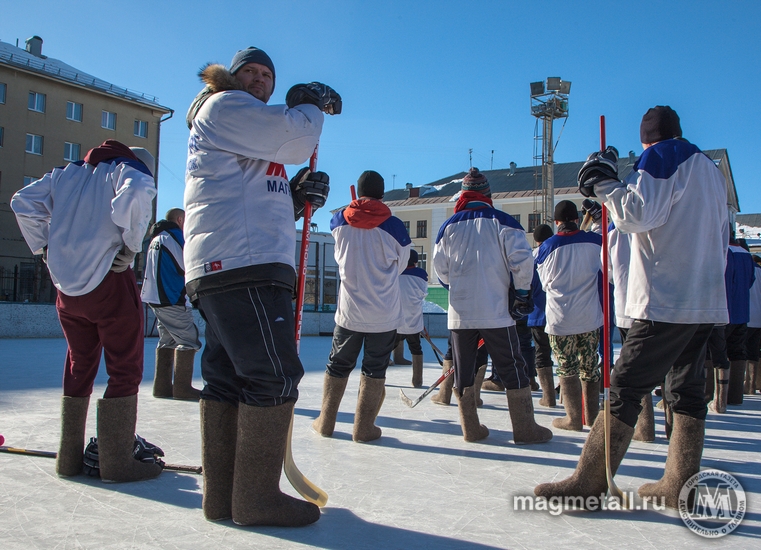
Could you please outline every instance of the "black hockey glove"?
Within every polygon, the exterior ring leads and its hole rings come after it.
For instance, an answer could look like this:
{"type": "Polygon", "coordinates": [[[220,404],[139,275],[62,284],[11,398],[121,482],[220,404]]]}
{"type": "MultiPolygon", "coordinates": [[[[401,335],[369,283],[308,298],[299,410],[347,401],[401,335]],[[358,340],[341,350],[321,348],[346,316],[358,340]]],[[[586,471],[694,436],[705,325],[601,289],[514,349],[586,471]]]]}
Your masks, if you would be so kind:
{"type": "Polygon", "coordinates": [[[599,223],[602,217],[602,208],[601,204],[597,202],[590,199],[585,199],[582,204],[582,210],[585,214],[589,214],[594,222],[598,222],[599,223]]]}
{"type": "Polygon", "coordinates": [[[319,171],[315,172],[311,172],[308,167],[304,167],[290,180],[290,184],[294,208],[294,216],[296,221],[302,217],[305,204],[307,201],[311,203],[313,210],[323,207],[329,194],[329,176],[324,172],[319,171]]]}
{"type": "Polygon", "coordinates": [[[117,273],[121,273],[131,266],[136,254],[132,250],[125,246],[118,252],[111,266],[110,270],[117,273]]]}
{"type": "Polygon", "coordinates": [[[163,450],[136,434],[133,450],[133,458],[145,463],[158,463],[164,465],[158,458],[164,456],[163,450]]]}
{"type": "Polygon", "coordinates": [[[594,185],[612,180],[618,180],[618,152],[615,147],[609,146],[603,151],[590,154],[587,160],[579,171],[577,180],[580,193],[586,197],[596,197],[594,185]]]}
{"type": "Polygon", "coordinates": [[[303,104],[313,104],[326,114],[337,115],[341,113],[342,109],[342,100],[340,95],[330,87],[324,84],[317,82],[312,82],[307,84],[296,84],[287,92],[286,99],[286,104],[290,108],[303,104]]]}
{"type": "Polygon", "coordinates": [[[532,293],[530,290],[516,290],[515,293],[513,302],[510,313],[514,320],[518,321],[526,317],[531,314],[534,308],[532,293]]]}
{"type": "Polygon", "coordinates": [[[84,464],[83,469],[83,473],[88,476],[96,477],[100,477],[99,464],[99,457],[97,441],[97,437],[91,437],[88,444],[85,449],[83,460],[84,464]]]}

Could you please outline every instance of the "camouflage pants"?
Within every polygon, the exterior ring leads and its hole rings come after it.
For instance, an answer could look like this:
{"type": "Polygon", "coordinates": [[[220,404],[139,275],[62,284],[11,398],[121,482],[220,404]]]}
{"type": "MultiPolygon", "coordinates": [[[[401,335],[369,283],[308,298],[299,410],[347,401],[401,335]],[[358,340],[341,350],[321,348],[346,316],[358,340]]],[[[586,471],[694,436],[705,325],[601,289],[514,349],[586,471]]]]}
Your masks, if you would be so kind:
{"type": "Polygon", "coordinates": [[[556,335],[549,335],[550,345],[559,365],[556,371],[559,377],[579,375],[581,380],[588,381],[597,381],[601,378],[598,366],[598,355],[597,350],[599,339],[599,329],[580,334],[560,336],[556,335]]]}

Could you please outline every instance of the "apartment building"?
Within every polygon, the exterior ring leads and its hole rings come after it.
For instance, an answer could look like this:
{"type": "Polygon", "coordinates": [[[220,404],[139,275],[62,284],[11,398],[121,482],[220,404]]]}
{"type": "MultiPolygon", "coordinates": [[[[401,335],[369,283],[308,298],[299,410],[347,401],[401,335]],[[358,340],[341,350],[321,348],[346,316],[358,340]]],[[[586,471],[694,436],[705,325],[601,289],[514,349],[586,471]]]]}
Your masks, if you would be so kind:
{"type": "Polygon", "coordinates": [[[31,253],[23,239],[10,206],[11,197],[20,188],[58,166],[82,159],[87,151],[108,139],[115,139],[128,145],[144,147],[156,157],[156,180],[158,184],[160,124],[172,116],[173,110],[161,105],[156,97],[116,86],[42,53],[42,38],[35,36],[26,40],[24,48],[0,41],[0,300],[31,301],[48,301],[54,294],[46,278],[47,271],[31,253]]]}

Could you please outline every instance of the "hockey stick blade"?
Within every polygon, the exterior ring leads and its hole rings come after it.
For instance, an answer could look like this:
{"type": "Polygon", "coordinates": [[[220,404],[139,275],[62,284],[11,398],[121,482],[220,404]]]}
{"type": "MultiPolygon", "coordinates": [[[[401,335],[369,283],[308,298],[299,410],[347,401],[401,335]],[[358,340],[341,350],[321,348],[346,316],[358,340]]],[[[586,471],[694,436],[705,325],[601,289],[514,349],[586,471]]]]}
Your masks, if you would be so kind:
{"type": "Polygon", "coordinates": [[[454,369],[452,366],[447,372],[441,375],[439,379],[432,385],[422,394],[417,398],[414,402],[404,394],[403,390],[400,387],[400,398],[408,407],[413,408],[418,404],[444,381],[448,377],[454,374],[454,369]]]}
{"type": "Polygon", "coordinates": [[[283,467],[286,477],[297,492],[306,500],[320,507],[324,507],[327,503],[328,499],[327,493],[318,487],[303,475],[296,465],[292,455],[292,447],[293,415],[289,427],[283,467]]]}

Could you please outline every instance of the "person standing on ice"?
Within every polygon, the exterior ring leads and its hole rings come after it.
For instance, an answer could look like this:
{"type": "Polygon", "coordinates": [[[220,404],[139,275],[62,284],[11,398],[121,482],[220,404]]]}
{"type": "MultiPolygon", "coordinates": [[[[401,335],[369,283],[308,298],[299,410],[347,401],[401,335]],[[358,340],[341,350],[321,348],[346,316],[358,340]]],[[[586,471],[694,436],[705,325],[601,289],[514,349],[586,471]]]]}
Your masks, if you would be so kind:
{"type": "Polygon", "coordinates": [[[146,257],[145,275],[141,290],[141,300],[150,306],[157,319],[159,338],[156,353],[153,393],[154,397],[169,398],[198,401],[200,392],[191,386],[195,354],[201,347],[198,328],[195,324],[185,289],[183,250],[184,244],[183,230],[185,214],[181,208],[172,208],[166,214],[165,219],[155,223],[151,233],[151,240],[146,257]]]}
{"type": "Polygon", "coordinates": [[[412,385],[417,388],[423,386],[423,352],[420,339],[421,333],[424,329],[423,312],[423,303],[427,294],[428,275],[426,271],[417,266],[419,256],[416,250],[410,249],[410,255],[406,269],[400,274],[399,283],[401,295],[402,317],[402,323],[397,330],[396,344],[407,342],[412,356],[412,385]]]}
{"type": "MultiPolygon", "coordinates": [[[[618,231],[631,234],[631,254],[625,312],[633,321],[611,375],[610,469],[614,476],[628,448],[640,410],[642,397],[665,379],[665,398],[673,413],[673,428],[663,477],[657,482],[643,485],[638,492],[644,498],[663,500],[667,506],[675,508],[684,482],[699,471],[703,445],[706,412],[703,368],[705,344],[714,324],[728,322],[727,302],[724,287],[724,270],[729,237],[725,179],[714,163],[694,145],[683,139],[679,117],[669,106],[657,106],[647,111],[641,122],[640,137],[644,150],[625,182],[619,181],[617,170],[618,155],[613,147],[591,154],[577,176],[581,194],[602,198],[618,231]]],[[[545,497],[597,497],[607,491],[604,416],[599,414],[584,446],[575,472],[566,480],[536,486],[535,495],[545,497]]]]}
{"type": "Polygon", "coordinates": [[[200,395],[203,480],[203,512],[211,522],[230,518],[239,525],[305,526],[320,519],[318,506],[281,493],[279,485],[290,424],[304,370],[296,350],[292,295],[296,284],[294,219],[299,218],[307,201],[316,209],[324,205],[329,189],[328,174],[301,169],[289,183],[284,165],[306,162],[316,147],[323,125],[323,113],[340,114],[341,98],[332,88],[316,82],[296,85],[287,92],[285,105],[267,105],[275,86],[275,68],[269,56],[262,50],[252,47],[236,52],[228,69],[220,65],[207,65],[199,74],[207,86],[197,95],[188,112],[189,137],[185,197],[185,276],[187,293],[206,319],[206,342],[200,365],[206,385],[200,395]]]}
{"type": "Polygon", "coordinates": [[[397,329],[403,322],[399,277],[408,265],[411,241],[403,222],[392,215],[390,210],[382,201],[384,194],[384,180],[379,173],[369,170],[361,174],[356,185],[359,198],[333,216],[330,227],[335,241],[335,258],[338,265],[341,282],[335,319],[332,347],[324,376],[323,397],[320,414],[312,426],[317,433],[325,437],[332,436],[339,407],[350,375],[364,346],[358,396],[352,437],[355,442],[368,442],[381,438],[381,429],[374,425],[385,396],[385,381],[390,355],[396,344],[397,329]]]}
{"type": "Polygon", "coordinates": [[[90,397],[103,352],[109,377],[104,397],[97,402],[97,432],[100,478],[109,481],[135,481],[157,477],[163,469],[159,463],[143,463],[133,458],[137,412],[137,395],[142,378],[144,353],[143,312],[132,264],[136,253],[140,251],[152,214],[152,202],[156,194],[153,156],[143,148],[129,148],[116,140],[108,140],[86,154],[83,160],[55,169],[17,192],[10,201],[23,235],[33,253],[42,254],[58,292],[56,307],[68,348],[63,379],[61,439],[55,469],[60,476],[74,476],[82,472],[85,427],[90,397]]]}
{"type": "Polygon", "coordinates": [[[587,424],[591,426],[599,412],[599,384],[600,376],[597,348],[603,317],[600,303],[599,280],[601,269],[601,253],[602,237],[596,233],[581,231],[578,226],[579,218],[576,205],[567,199],[556,204],[554,215],[557,233],[543,242],[536,254],[537,269],[546,297],[546,331],[549,336],[551,346],[558,363],[557,373],[560,380],[560,390],[567,416],[554,419],[552,425],[560,429],[578,431],[583,430],[582,407],[587,424]]]}
{"type": "Polygon", "coordinates": [[[522,227],[513,217],[493,207],[488,179],[476,168],[471,168],[462,183],[462,192],[455,208],[455,214],[443,224],[436,239],[433,260],[435,270],[440,281],[449,291],[448,327],[451,332],[454,367],[454,392],[457,399],[464,439],[470,442],[486,439],[490,431],[479,422],[474,384],[477,366],[476,358],[479,338],[483,338],[495,368],[505,388],[515,444],[543,443],[552,439],[552,431],[535,423],[528,368],[520,352],[520,344],[511,310],[516,307],[531,311],[529,295],[534,266],[532,252],[522,227]],[[511,283],[515,289],[515,301],[510,291],[511,283]]]}
{"type": "MultiPolygon", "coordinates": [[[[544,407],[552,408],[556,407],[556,395],[553,372],[553,364],[549,336],[546,332],[546,294],[542,288],[540,279],[536,270],[532,282],[532,294],[534,307],[527,319],[535,346],[535,366],[542,392],[539,404],[544,407]]],[[[542,243],[554,235],[552,228],[546,224],[539,224],[532,233],[537,246],[533,252],[535,258],[542,243]]]]}

